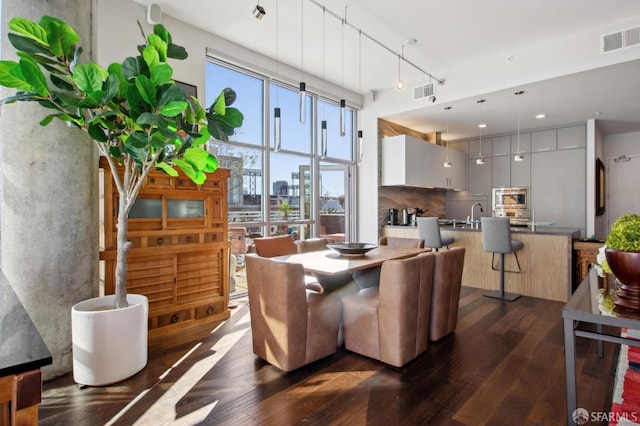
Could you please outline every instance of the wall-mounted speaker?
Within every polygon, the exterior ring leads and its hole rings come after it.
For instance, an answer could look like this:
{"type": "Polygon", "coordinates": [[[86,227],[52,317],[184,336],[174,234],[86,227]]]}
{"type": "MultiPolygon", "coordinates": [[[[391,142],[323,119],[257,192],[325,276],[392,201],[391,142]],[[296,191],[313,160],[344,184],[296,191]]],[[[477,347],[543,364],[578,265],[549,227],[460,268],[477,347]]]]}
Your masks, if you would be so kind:
{"type": "Polygon", "coordinates": [[[153,25],[161,23],[162,17],[162,11],[159,5],[155,3],[151,3],[151,4],[147,6],[147,10],[146,19],[148,24],[153,25]]]}

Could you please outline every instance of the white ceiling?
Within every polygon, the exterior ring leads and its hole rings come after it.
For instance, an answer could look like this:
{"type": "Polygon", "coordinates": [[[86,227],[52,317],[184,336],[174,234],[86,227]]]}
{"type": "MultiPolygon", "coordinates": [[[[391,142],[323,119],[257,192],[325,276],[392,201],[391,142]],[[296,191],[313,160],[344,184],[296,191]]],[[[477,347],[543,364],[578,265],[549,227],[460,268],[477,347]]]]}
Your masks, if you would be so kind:
{"type": "MultiPolygon", "coordinates": [[[[629,17],[638,17],[634,25],[640,27],[640,2],[636,0],[543,0],[534,2],[519,0],[394,0],[259,0],[267,13],[261,21],[251,14],[258,0],[219,1],[211,0],[154,0],[165,14],[270,57],[363,95],[392,89],[398,77],[398,55],[407,39],[416,39],[418,43],[404,47],[405,58],[425,71],[446,81],[442,89],[436,85],[436,92],[455,93],[456,80],[447,78],[459,71],[491,58],[506,63],[509,57],[518,62],[521,51],[582,33],[586,29],[602,27],[604,23],[628,22],[629,17]],[[392,53],[373,42],[368,35],[396,53],[392,53]],[[344,25],[333,15],[346,16],[344,25]],[[360,35],[353,27],[360,29],[364,35],[360,35]]],[[[385,116],[390,120],[423,132],[444,131],[448,115],[451,139],[477,136],[479,121],[488,122],[490,134],[514,131],[519,110],[522,130],[577,122],[596,117],[604,134],[640,131],[640,44],[630,48],[623,62],[603,67],[585,66],[586,71],[566,75],[560,70],[550,79],[521,84],[488,93],[464,91],[465,97],[438,97],[436,103],[412,102],[399,113],[385,116]],[[532,116],[541,112],[549,117],[538,121],[532,116]],[[479,115],[476,100],[486,99],[479,115]],[[526,94],[517,98],[512,94],[517,90],[524,90],[526,94]],[[448,105],[454,106],[447,114],[442,108],[448,105]]],[[[430,82],[423,73],[403,62],[401,74],[410,92],[412,87],[430,82]]],[[[152,0],[133,0],[147,5],[152,0]]]]}

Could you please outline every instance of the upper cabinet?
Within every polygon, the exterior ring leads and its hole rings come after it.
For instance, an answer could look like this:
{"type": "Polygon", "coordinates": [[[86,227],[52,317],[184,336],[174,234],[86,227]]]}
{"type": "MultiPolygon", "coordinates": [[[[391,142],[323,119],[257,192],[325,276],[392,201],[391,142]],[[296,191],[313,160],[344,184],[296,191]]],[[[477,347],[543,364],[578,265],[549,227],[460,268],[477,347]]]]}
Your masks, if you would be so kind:
{"type": "Polygon", "coordinates": [[[468,144],[468,154],[469,158],[479,158],[480,154],[484,157],[488,157],[492,155],[492,138],[481,138],[483,139],[477,138],[479,139],[470,140],[468,144]]]}
{"type": "Polygon", "coordinates": [[[502,136],[494,137],[492,143],[492,156],[506,156],[510,155],[511,143],[510,136],[506,135],[507,136],[502,136]]]}
{"type": "Polygon", "coordinates": [[[549,129],[551,130],[537,131],[531,133],[531,151],[535,153],[535,152],[539,152],[550,151],[556,150],[556,129],[549,129]]]}
{"type": "Polygon", "coordinates": [[[439,145],[432,144],[426,141],[405,135],[382,138],[381,149],[381,186],[407,186],[464,190],[466,185],[466,155],[462,152],[451,149],[448,150],[448,155],[453,167],[445,168],[444,164],[447,154],[447,149],[439,145]]]}
{"type": "Polygon", "coordinates": [[[511,153],[515,155],[518,150],[518,146],[521,154],[531,153],[531,133],[520,133],[519,138],[517,134],[510,136],[511,144],[511,153]]]}
{"type": "Polygon", "coordinates": [[[582,125],[575,126],[562,128],[557,129],[557,149],[570,149],[581,148],[586,146],[586,126],[582,125]]]}

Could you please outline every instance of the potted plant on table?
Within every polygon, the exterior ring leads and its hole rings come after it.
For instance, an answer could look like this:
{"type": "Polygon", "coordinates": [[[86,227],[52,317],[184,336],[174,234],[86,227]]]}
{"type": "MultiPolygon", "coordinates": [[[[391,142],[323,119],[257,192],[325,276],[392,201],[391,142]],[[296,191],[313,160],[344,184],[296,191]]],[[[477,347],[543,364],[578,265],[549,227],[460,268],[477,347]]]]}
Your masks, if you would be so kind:
{"type": "Polygon", "coordinates": [[[19,102],[36,102],[53,112],[39,122],[44,127],[56,118],[88,134],[109,164],[119,195],[117,227],[117,260],[115,282],[116,294],[78,303],[72,310],[72,337],[74,349],[74,378],[81,384],[100,385],[116,382],[134,374],[147,364],[147,299],[141,295],[127,295],[126,286],[128,242],[128,215],[147,176],[153,169],[160,169],[172,176],[177,176],[179,169],[197,184],[203,184],[207,174],[216,171],[218,160],[204,149],[210,137],[225,140],[242,124],[243,116],[237,109],[230,107],[236,96],[232,89],[224,89],[209,109],[204,109],[194,97],[189,101],[182,90],[172,79],[173,70],[166,60],[188,58],[186,50],[172,42],[171,34],[161,25],[156,25],[148,37],[140,27],[145,44],[137,46],[139,54],[104,68],[92,62],[85,64],[78,62],[83,49],[76,45],[80,40],[76,31],[66,23],[54,17],[44,16],[38,23],[22,18],[13,18],[9,23],[9,39],[18,53],[19,61],[0,61],[0,86],[18,89],[15,95],[1,100],[0,104],[19,102]],[[108,313],[119,316],[133,313],[139,325],[134,326],[129,319],[109,320],[102,326],[99,319],[108,313]],[[84,320],[89,329],[83,330],[73,322],[86,314],[92,318],[84,320]],[[134,344],[124,340],[130,330],[134,344]],[[87,313],[97,305],[102,307],[100,312],[87,313]],[[94,372],[101,366],[107,366],[104,372],[94,372]],[[94,340],[77,343],[81,337],[94,340]],[[124,366],[118,366],[118,357],[122,357],[124,366]]]}
{"type": "Polygon", "coordinates": [[[614,221],[606,241],[604,250],[606,262],[602,262],[602,268],[604,272],[613,274],[619,282],[615,304],[625,310],[638,313],[640,309],[640,214],[625,214],[614,221]]]}

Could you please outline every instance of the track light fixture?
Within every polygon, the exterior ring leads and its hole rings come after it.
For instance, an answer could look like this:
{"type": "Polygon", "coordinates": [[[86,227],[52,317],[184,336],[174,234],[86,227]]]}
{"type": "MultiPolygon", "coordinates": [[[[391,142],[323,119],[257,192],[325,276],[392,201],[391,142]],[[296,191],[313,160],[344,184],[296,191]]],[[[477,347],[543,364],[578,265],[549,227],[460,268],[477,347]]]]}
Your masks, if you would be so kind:
{"type": "Polygon", "coordinates": [[[266,13],[265,9],[260,5],[259,0],[253,11],[253,14],[256,19],[261,20],[264,16],[266,13]]]}

